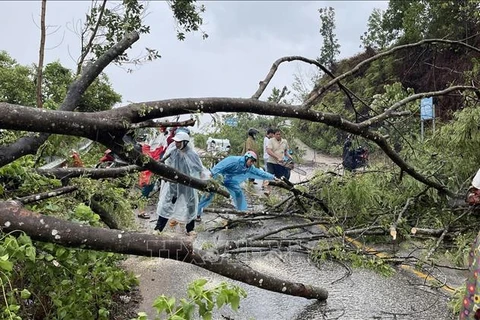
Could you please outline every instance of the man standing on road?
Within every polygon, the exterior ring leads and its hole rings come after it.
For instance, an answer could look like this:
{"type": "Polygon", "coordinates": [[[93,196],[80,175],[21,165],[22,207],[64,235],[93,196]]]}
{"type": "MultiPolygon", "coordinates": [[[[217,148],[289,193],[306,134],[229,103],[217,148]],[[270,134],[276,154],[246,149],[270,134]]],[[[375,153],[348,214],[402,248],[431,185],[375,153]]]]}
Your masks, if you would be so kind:
{"type": "MultiPolygon", "coordinates": [[[[244,154],[249,151],[251,151],[256,154],[258,154],[257,145],[257,143],[255,137],[259,132],[257,129],[250,128],[248,131],[246,140],[243,147],[242,154],[244,154]]],[[[256,184],[255,179],[250,178],[248,179],[249,183],[251,183],[256,184]]]]}
{"type": "MultiPolygon", "coordinates": [[[[284,158],[293,161],[291,156],[288,151],[289,147],[287,140],[282,138],[280,129],[274,129],[274,137],[269,140],[267,147],[267,152],[269,156],[267,163],[267,171],[272,174],[274,174],[276,178],[280,179],[283,177],[289,178],[289,169],[283,165],[285,164],[284,158]]],[[[268,186],[264,194],[268,196],[270,194],[270,190],[268,186]]]]}
{"type": "MultiPolygon", "coordinates": [[[[268,128],[266,132],[266,134],[263,141],[263,150],[264,170],[268,172],[267,166],[267,162],[269,157],[269,155],[267,151],[267,147],[270,139],[274,136],[274,129],[272,128],[268,128]]],[[[262,184],[262,189],[263,191],[268,184],[268,181],[264,181],[263,186],[262,184]]]]}

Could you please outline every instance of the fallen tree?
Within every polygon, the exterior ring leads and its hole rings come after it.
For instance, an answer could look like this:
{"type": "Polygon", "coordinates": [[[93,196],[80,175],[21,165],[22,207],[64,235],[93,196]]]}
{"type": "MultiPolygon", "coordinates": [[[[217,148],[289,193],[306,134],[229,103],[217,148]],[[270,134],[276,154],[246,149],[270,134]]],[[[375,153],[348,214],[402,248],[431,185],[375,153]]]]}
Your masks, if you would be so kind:
{"type": "MultiPolygon", "coordinates": [[[[272,115],[287,118],[294,118],[322,124],[362,137],[376,144],[399,169],[421,183],[451,197],[456,197],[455,191],[449,190],[443,182],[422,173],[399,155],[378,128],[381,123],[391,119],[410,116],[411,112],[400,108],[421,98],[469,91],[480,92],[474,85],[453,86],[442,90],[418,93],[384,107],[384,112],[361,122],[354,122],[337,114],[317,111],[311,108],[313,101],[318,101],[329,88],[336,84],[351,99],[352,93],[341,81],[355,74],[363,66],[401,49],[436,43],[466,46],[462,43],[433,39],[386,51],[359,63],[347,72],[338,76],[328,73],[333,79],[325,85],[315,90],[303,105],[291,105],[258,100],[273,76],[280,63],[297,60],[321,66],[312,60],[301,57],[282,58],[277,61],[252,98],[239,98],[217,97],[173,99],[135,103],[123,107],[101,112],[73,112],[86,89],[111,62],[140,38],[134,31],[109,49],[95,62],[86,67],[78,79],[70,85],[66,97],[59,110],[38,109],[4,102],[0,103],[0,129],[35,132],[11,144],[0,146],[0,168],[28,154],[34,154],[47,139],[50,134],[57,134],[84,137],[100,143],[129,162],[131,166],[115,171],[102,171],[86,169],[58,170],[43,171],[42,173],[62,179],[82,175],[98,178],[112,177],[138,170],[149,170],[162,177],[203,191],[216,192],[228,197],[228,193],[218,184],[212,181],[205,181],[188,176],[162,163],[157,162],[143,154],[131,135],[131,130],[156,125],[154,119],[193,113],[246,112],[261,115],[272,115]]],[[[108,251],[121,253],[163,257],[195,264],[231,278],[274,291],[322,300],[328,298],[325,290],[273,278],[256,272],[239,263],[232,262],[208,252],[194,251],[190,240],[88,227],[31,212],[21,207],[18,203],[3,200],[0,204],[0,224],[5,232],[22,231],[35,240],[57,243],[66,246],[108,251]]],[[[294,196],[303,196],[320,205],[326,213],[332,212],[321,199],[292,188],[294,196]]],[[[235,244],[239,246],[247,245],[247,242],[235,244]]],[[[468,48],[477,52],[478,48],[468,48]]]]}
{"type": "Polygon", "coordinates": [[[14,232],[23,231],[35,240],[56,243],[68,247],[74,247],[134,255],[165,258],[193,264],[226,277],[236,280],[270,291],[311,299],[326,300],[329,293],[324,289],[280,279],[256,271],[244,264],[226,259],[213,252],[193,250],[192,237],[171,236],[163,234],[157,235],[99,228],[79,224],[32,212],[23,208],[19,202],[11,201],[1,201],[0,206],[0,223],[3,232],[14,232]]]}

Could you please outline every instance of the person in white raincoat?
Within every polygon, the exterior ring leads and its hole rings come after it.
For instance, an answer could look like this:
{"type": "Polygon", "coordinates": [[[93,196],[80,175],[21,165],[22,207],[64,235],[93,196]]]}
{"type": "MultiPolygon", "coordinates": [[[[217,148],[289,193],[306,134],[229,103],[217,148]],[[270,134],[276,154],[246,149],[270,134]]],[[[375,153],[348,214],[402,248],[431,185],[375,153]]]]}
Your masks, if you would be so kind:
{"type": "MultiPolygon", "coordinates": [[[[173,219],[178,222],[186,224],[186,229],[187,233],[191,232],[194,228],[196,215],[198,208],[198,195],[196,189],[180,184],[163,180],[157,208],[157,212],[158,218],[157,223],[154,229],[162,231],[169,219],[173,219]]],[[[173,138],[176,148],[172,150],[169,157],[165,160],[165,164],[170,166],[185,174],[198,178],[203,168],[202,163],[198,155],[189,144],[190,138],[186,132],[178,132],[173,138]]]]}

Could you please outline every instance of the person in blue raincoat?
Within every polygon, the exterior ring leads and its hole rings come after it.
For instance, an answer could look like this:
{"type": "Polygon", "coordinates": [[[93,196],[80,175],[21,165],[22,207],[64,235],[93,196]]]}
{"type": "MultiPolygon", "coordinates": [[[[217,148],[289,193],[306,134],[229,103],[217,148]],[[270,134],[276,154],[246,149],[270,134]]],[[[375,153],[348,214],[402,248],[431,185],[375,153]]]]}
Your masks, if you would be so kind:
{"type": "MultiPolygon", "coordinates": [[[[240,185],[241,183],[250,178],[261,180],[279,180],[272,174],[259,169],[255,167],[257,156],[253,151],[248,151],[242,156],[230,156],[224,159],[214,166],[211,170],[212,177],[215,178],[221,174],[223,177],[223,184],[230,194],[236,209],[244,212],[247,208],[247,204],[245,196],[240,185]]],[[[199,203],[197,215],[197,221],[200,221],[203,210],[206,207],[213,201],[214,193],[210,193],[202,196],[199,203]]]]}
{"type": "MultiPolygon", "coordinates": [[[[162,231],[166,225],[169,219],[186,224],[186,228],[187,234],[194,230],[195,223],[195,219],[198,208],[198,194],[196,189],[181,184],[163,180],[162,184],[157,207],[158,220],[154,230],[162,231]]],[[[190,138],[186,132],[177,132],[173,138],[176,147],[165,160],[165,164],[170,166],[183,173],[194,177],[199,178],[203,168],[202,163],[198,155],[189,144],[190,138]]]]}

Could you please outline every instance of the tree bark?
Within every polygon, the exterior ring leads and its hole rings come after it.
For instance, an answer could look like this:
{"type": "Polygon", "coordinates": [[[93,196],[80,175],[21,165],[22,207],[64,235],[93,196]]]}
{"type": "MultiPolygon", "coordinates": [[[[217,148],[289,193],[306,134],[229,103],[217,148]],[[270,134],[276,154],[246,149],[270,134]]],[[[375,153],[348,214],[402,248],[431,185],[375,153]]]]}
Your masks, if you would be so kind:
{"type": "Polygon", "coordinates": [[[67,178],[72,178],[81,176],[86,177],[93,179],[115,178],[127,175],[133,172],[136,172],[142,170],[142,168],[138,166],[134,165],[128,165],[128,166],[113,168],[104,168],[100,169],[88,168],[77,167],[67,168],[43,169],[37,169],[37,172],[41,174],[54,177],[60,180],[67,178]]]}
{"type": "Polygon", "coordinates": [[[92,210],[94,212],[99,215],[101,220],[111,229],[120,229],[119,225],[113,217],[112,214],[103,208],[98,201],[98,199],[99,195],[95,195],[93,199],[91,199],[90,203],[86,203],[92,210]]]}
{"type": "Polygon", "coordinates": [[[93,227],[72,222],[36,213],[30,211],[22,207],[19,202],[11,201],[4,201],[0,203],[0,225],[4,232],[19,231],[23,231],[34,240],[59,244],[68,247],[74,247],[127,254],[140,255],[144,256],[168,258],[182,261],[192,252],[193,248],[191,240],[184,237],[146,234],[101,228],[93,227]]]}
{"type": "Polygon", "coordinates": [[[46,10],[46,4],[47,0],[42,0],[41,11],[41,22],[40,29],[41,33],[40,40],[39,57],[39,61],[37,69],[36,98],[37,104],[37,108],[43,108],[42,89],[43,75],[44,53],[45,46],[46,30],[45,22],[46,10]]]}
{"type": "Polygon", "coordinates": [[[276,278],[256,271],[241,263],[228,260],[219,256],[212,252],[200,250],[193,250],[193,245],[190,237],[145,234],[87,226],[32,212],[23,208],[19,202],[13,201],[1,201],[0,206],[0,223],[3,232],[23,231],[34,240],[56,243],[63,246],[145,256],[171,259],[193,264],[218,274],[270,291],[311,299],[326,300],[329,293],[324,289],[276,278]]]}
{"type": "Polygon", "coordinates": [[[328,291],[322,288],[307,285],[273,277],[256,271],[241,262],[230,261],[217,255],[213,255],[207,251],[197,250],[192,255],[190,260],[186,261],[223,276],[267,290],[294,296],[303,297],[309,299],[316,299],[322,301],[328,299],[328,291]]]}
{"type": "MultiPolygon", "coordinates": [[[[71,84],[68,91],[65,99],[59,109],[65,111],[73,111],[76,107],[82,96],[89,86],[112,61],[126,50],[135,42],[139,39],[138,33],[132,32],[108,50],[95,62],[91,64],[84,70],[79,78],[71,84]]],[[[0,146],[0,168],[11,162],[25,155],[37,153],[38,148],[48,139],[50,131],[39,130],[36,132],[47,132],[39,135],[37,134],[20,138],[17,142],[4,146],[0,146]]],[[[0,109],[3,109],[1,105],[0,109]]]]}
{"type": "MultiPolygon", "coordinates": [[[[0,118],[0,128],[16,130],[23,130],[81,136],[98,141],[118,153],[122,153],[123,144],[122,139],[130,125],[152,119],[183,114],[187,112],[193,113],[198,112],[210,113],[221,112],[246,112],[264,115],[272,115],[302,119],[314,122],[323,123],[330,126],[362,137],[373,142],[383,150],[388,157],[404,171],[417,180],[451,197],[456,197],[455,193],[451,191],[444,185],[419,173],[393,150],[384,137],[378,133],[370,130],[361,123],[356,123],[346,120],[337,114],[315,111],[296,106],[260,101],[252,99],[232,98],[185,98],[146,102],[106,111],[91,113],[75,113],[59,111],[41,110],[4,103],[0,103],[0,107],[6,116],[0,118]],[[17,114],[22,114],[21,118],[16,117],[17,114]]],[[[148,161],[143,167],[158,174],[174,180],[179,172],[152,161],[148,161]]],[[[182,177],[179,182],[188,181],[192,187],[202,190],[207,188],[206,183],[182,177]]],[[[463,91],[468,90],[478,90],[474,87],[468,86],[459,86],[449,90],[463,91]]],[[[135,164],[142,166],[143,162],[139,158],[135,164]]],[[[424,93],[421,95],[430,95],[433,93],[424,93]]]]}
{"type": "Polygon", "coordinates": [[[78,189],[78,187],[74,186],[65,186],[52,191],[45,192],[37,194],[35,194],[23,197],[16,199],[16,200],[21,202],[22,204],[26,204],[38,201],[57,196],[68,193],[70,193],[78,189]]]}

